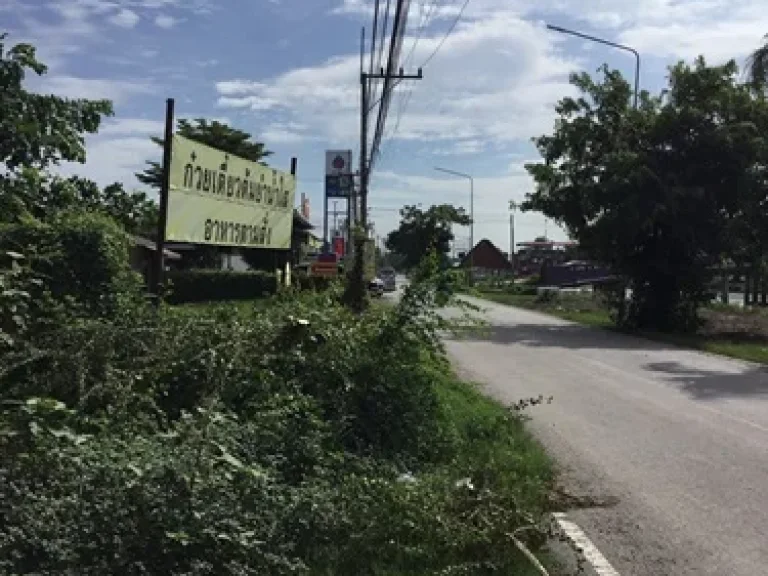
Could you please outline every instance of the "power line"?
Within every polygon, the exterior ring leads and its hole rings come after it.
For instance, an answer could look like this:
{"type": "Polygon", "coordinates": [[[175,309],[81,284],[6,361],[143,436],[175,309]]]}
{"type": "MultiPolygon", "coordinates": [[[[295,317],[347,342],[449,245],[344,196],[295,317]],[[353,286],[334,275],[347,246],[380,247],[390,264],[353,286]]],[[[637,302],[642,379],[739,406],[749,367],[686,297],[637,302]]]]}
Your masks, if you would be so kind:
{"type": "Polygon", "coordinates": [[[462,16],[470,1],[471,0],[465,0],[459,12],[446,33],[434,50],[421,66],[423,68],[434,58],[442,47],[445,42],[452,33],[462,16]]]}
{"type": "Polygon", "coordinates": [[[424,31],[428,25],[433,13],[439,4],[441,0],[434,0],[430,5],[423,17],[417,33],[417,35],[405,60],[405,67],[408,67],[414,55],[417,46],[422,36],[424,31]]]}
{"type": "MultiPolygon", "coordinates": [[[[404,67],[408,68],[415,54],[415,50],[428,24],[440,1],[441,0],[434,0],[423,14],[417,33],[416,37],[406,58],[404,67]]],[[[390,132],[389,136],[385,135],[383,139],[384,140],[383,147],[392,140],[397,133],[403,115],[410,101],[413,91],[412,84],[405,95],[401,95],[399,100],[396,120],[394,129],[390,132]]],[[[380,153],[380,158],[386,150],[385,147],[380,153]]],[[[396,84],[393,89],[398,85],[396,84]]]]}
{"type": "Polygon", "coordinates": [[[398,0],[395,10],[391,40],[389,46],[389,54],[387,62],[386,72],[384,76],[381,102],[379,106],[377,121],[371,148],[370,161],[371,169],[377,159],[391,99],[391,95],[393,88],[392,83],[398,64],[404,35],[407,24],[409,0],[398,0]]]}

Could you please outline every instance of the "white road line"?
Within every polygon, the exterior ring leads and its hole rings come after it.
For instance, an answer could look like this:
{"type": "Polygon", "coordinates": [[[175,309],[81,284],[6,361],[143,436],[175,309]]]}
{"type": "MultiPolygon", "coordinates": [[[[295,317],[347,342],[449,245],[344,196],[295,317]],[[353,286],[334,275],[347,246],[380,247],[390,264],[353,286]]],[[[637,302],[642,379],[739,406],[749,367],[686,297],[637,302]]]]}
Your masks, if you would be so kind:
{"type": "Polygon", "coordinates": [[[591,565],[598,576],[620,576],[619,574],[585,534],[578,525],[568,520],[565,514],[561,513],[554,513],[553,517],[568,539],[580,550],[584,557],[591,565]]]}

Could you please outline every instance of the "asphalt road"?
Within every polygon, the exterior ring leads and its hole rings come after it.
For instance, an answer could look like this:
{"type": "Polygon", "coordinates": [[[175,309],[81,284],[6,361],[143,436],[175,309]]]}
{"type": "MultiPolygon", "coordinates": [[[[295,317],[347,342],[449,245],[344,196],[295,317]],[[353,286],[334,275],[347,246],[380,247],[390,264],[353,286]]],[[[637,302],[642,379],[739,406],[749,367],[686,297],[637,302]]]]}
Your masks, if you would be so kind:
{"type": "Polygon", "coordinates": [[[750,364],[575,325],[544,315],[476,300],[487,311],[483,314],[492,326],[488,332],[446,342],[454,364],[463,375],[486,386],[488,393],[507,403],[542,394],[554,401],[529,409],[532,430],[559,463],[563,475],[564,507],[622,576],[749,576],[768,575],[768,371],[750,364]]]}

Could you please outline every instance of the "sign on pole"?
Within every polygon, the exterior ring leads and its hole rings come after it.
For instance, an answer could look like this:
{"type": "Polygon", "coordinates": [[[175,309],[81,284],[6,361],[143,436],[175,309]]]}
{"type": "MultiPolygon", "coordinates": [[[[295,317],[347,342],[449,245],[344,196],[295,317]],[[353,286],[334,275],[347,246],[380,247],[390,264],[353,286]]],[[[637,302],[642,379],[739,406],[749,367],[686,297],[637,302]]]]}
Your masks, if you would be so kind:
{"type": "Polygon", "coordinates": [[[326,183],[325,188],[326,198],[345,198],[349,197],[353,186],[352,150],[326,150],[326,171],[325,171],[326,183]]]}
{"type": "Polygon", "coordinates": [[[295,176],[227,153],[174,134],[169,178],[166,239],[171,241],[268,249],[289,249],[291,244],[294,198],[296,185],[295,176]]]}

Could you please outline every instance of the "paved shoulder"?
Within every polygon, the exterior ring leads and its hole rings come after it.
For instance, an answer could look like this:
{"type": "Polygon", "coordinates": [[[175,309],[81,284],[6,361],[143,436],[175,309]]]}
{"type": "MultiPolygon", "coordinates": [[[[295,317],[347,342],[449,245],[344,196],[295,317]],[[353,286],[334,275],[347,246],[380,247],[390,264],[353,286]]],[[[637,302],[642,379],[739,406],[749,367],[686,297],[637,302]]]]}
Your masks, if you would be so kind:
{"type": "Polygon", "coordinates": [[[541,394],[553,397],[553,403],[531,409],[533,429],[562,465],[569,499],[581,509],[569,513],[623,576],[659,574],[751,576],[768,572],[768,372],[759,366],[584,327],[533,312],[476,301],[485,308],[491,327],[484,333],[446,343],[458,368],[487,387],[488,391],[507,403],[541,394]]]}

